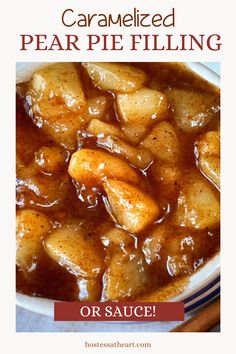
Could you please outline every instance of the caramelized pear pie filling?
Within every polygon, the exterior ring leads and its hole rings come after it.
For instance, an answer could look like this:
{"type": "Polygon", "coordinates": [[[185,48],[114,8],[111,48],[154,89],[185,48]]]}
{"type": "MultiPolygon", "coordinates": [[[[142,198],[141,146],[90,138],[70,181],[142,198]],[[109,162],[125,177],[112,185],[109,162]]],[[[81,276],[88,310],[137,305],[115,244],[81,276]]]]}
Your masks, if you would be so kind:
{"type": "Polygon", "coordinates": [[[17,291],[34,296],[71,301],[95,301],[150,300],[167,298],[184,288],[189,276],[195,272],[219,251],[220,203],[219,193],[220,189],[220,91],[188,69],[184,63],[94,63],[58,63],[46,65],[35,71],[30,80],[17,85],[16,136],[16,205],[16,249],[17,291]]]}

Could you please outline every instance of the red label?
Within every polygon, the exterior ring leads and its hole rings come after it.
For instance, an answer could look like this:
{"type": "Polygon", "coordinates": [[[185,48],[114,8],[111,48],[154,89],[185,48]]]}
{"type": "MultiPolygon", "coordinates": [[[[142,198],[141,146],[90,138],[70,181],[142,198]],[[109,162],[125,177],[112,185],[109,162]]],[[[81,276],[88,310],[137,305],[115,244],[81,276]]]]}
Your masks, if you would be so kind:
{"type": "Polygon", "coordinates": [[[180,302],[107,302],[54,302],[54,320],[57,321],[184,321],[184,303],[180,302]]]}

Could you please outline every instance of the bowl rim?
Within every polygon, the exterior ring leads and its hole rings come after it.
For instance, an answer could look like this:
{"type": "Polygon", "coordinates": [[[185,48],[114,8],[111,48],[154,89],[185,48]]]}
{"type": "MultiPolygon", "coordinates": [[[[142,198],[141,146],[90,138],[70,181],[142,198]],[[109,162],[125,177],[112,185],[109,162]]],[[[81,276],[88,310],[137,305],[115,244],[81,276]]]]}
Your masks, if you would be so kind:
{"type": "MultiPolygon", "coordinates": [[[[174,297],[166,300],[170,302],[175,302],[180,301],[185,303],[185,310],[191,303],[191,306],[193,302],[191,298],[196,294],[201,293],[203,289],[212,283],[215,283],[218,279],[220,275],[220,254],[218,253],[212,258],[201,268],[195,273],[188,278],[188,282],[186,287],[183,292],[174,297]],[[207,270],[207,274],[202,282],[198,281],[194,280],[201,277],[200,273],[202,273],[207,270]]],[[[16,292],[16,305],[27,310],[43,315],[53,317],[54,313],[54,303],[60,300],[56,300],[39,297],[35,297],[16,292]]],[[[194,310],[197,306],[198,296],[196,296],[194,300],[194,310]]],[[[121,321],[124,322],[130,322],[128,321],[121,321]]],[[[115,320],[114,323],[118,323],[115,320]]],[[[204,291],[202,295],[204,296],[204,291]]],[[[114,321],[109,321],[110,323],[114,321]]]]}
{"type": "MultiPolygon", "coordinates": [[[[187,304],[191,304],[198,301],[198,297],[195,295],[195,300],[193,299],[195,294],[202,293],[200,297],[204,299],[204,294],[203,289],[207,288],[209,284],[214,283],[219,279],[220,273],[220,252],[218,252],[202,267],[196,272],[188,277],[188,282],[186,287],[182,293],[168,300],[169,302],[181,301],[185,302],[185,309],[187,304]]],[[[52,317],[54,313],[54,303],[59,300],[55,300],[39,297],[31,296],[16,292],[16,305],[22,308],[39,314],[48,316],[52,317]]],[[[220,75],[211,69],[201,62],[184,62],[190,69],[212,84],[220,88],[220,75]]],[[[33,64],[29,62],[21,63],[26,65],[33,64]]],[[[130,321],[122,321],[124,324],[130,321]]],[[[38,65],[40,66],[43,64],[39,62],[38,65]]],[[[21,68],[21,76],[22,74],[22,66],[21,68]]],[[[16,73],[17,71],[17,64],[16,66],[16,73]]],[[[107,323],[114,323],[111,321],[107,323]]],[[[116,323],[121,323],[119,322],[113,322],[116,323]]],[[[32,73],[32,67],[31,70],[32,73]]]]}

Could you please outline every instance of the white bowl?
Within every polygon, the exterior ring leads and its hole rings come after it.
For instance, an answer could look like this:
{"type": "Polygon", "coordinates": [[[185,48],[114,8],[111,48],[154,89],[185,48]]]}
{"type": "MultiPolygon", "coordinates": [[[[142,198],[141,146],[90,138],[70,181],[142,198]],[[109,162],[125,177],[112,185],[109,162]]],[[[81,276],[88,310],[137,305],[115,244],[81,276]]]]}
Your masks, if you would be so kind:
{"type": "MultiPolygon", "coordinates": [[[[220,255],[217,254],[201,268],[195,273],[189,277],[189,281],[184,291],[176,297],[169,300],[170,301],[183,301],[185,304],[185,312],[189,312],[211,300],[220,294],[220,255]]],[[[17,293],[16,294],[16,304],[21,307],[41,314],[52,316],[54,315],[54,301],[49,299],[33,297],[17,293]]],[[[190,68],[208,81],[219,87],[220,85],[220,76],[203,64],[199,63],[186,63],[190,68]]],[[[21,82],[29,79],[35,69],[49,63],[25,63],[21,62],[16,64],[16,83],[21,82]]]]}

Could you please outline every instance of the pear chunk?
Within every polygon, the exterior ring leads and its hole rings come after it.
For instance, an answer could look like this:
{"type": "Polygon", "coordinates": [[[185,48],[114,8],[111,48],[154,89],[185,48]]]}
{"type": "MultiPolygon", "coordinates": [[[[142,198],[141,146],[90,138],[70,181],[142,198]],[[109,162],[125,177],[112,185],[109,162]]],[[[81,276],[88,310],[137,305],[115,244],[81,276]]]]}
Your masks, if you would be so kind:
{"type": "Polygon", "coordinates": [[[106,206],[108,211],[121,226],[128,231],[132,233],[140,232],[141,231],[150,224],[153,223],[159,214],[160,210],[158,204],[148,195],[136,187],[130,185],[124,182],[118,180],[114,180],[108,179],[104,184],[104,188],[107,194],[108,202],[106,206]]]}
{"type": "Polygon", "coordinates": [[[86,149],[82,149],[75,152],[72,156],[70,162],[68,171],[71,177],[81,184],[90,185],[101,185],[106,178],[116,178],[135,183],[138,183],[139,179],[138,175],[132,167],[125,161],[117,157],[105,152],[97,150],[86,149]]]}
{"type": "Polygon", "coordinates": [[[27,96],[27,101],[32,104],[32,110],[34,115],[38,115],[44,117],[53,117],[73,112],[77,112],[86,105],[80,77],[75,64],[71,63],[55,63],[41,68],[33,74],[31,81],[29,83],[29,90],[27,96]]]}
{"type": "Polygon", "coordinates": [[[97,247],[96,243],[89,233],[91,233],[83,222],[72,221],[67,224],[63,225],[50,234],[44,243],[45,249],[49,256],[63,267],[65,268],[71,273],[77,277],[95,278],[103,271],[104,267],[103,259],[97,247]]]}
{"type": "Polygon", "coordinates": [[[145,292],[148,285],[150,285],[151,279],[149,272],[148,274],[147,266],[142,256],[137,253],[133,252],[128,254],[115,254],[112,259],[110,265],[106,271],[104,278],[103,300],[110,301],[123,300],[134,297],[145,292]]]}
{"type": "Polygon", "coordinates": [[[163,94],[155,90],[148,88],[143,88],[133,93],[125,94],[116,94],[116,107],[123,124],[124,130],[127,136],[131,139],[139,139],[142,137],[146,130],[155,120],[163,118],[168,108],[168,102],[167,97],[163,94]]]}
{"type": "Polygon", "coordinates": [[[180,89],[176,88],[168,91],[166,93],[171,104],[175,119],[177,124],[180,129],[186,132],[197,132],[199,131],[210,122],[220,109],[220,104],[218,95],[212,94],[208,92],[200,91],[190,91],[186,89],[180,89]]]}
{"type": "Polygon", "coordinates": [[[178,138],[176,133],[173,127],[169,122],[163,121],[156,125],[151,132],[141,143],[141,145],[153,153],[157,158],[161,160],[172,164],[178,161],[180,153],[180,148],[178,138]]]}
{"type": "Polygon", "coordinates": [[[89,134],[101,136],[107,135],[111,135],[123,138],[125,137],[124,133],[116,126],[109,123],[104,122],[98,119],[92,119],[89,123],[89,124],[86,130],[89,134]]]}
{"type": "Polygon", "coordinates": [[[220,189],[220,135],[218,131],[210,131],[202,135],[201,135],[195,146],[196,146],[197,157],[198,161],[198,165],[201,171],[220,189]]]}
{"type": "Polygon", "coordinates": [[[43,239],[52,229],[52,225],[48,217],[42,213],[34,210],[28,209],[17,211],[16,220],[16,263],[22,271],[28,272],[32,271],[36,265],[37,260],[40,258],[43,251],[43,247],[42,243],[43,239]]]}
{"type": "Polygon", "coordinates": [[[121,63],[107,63],[91,62],[81,64],[87,71],[89,75],[93,81],[95,85],[104,90],[115,92],[119,92],[124,93],[133,92],[139,89],[143,86],[147,79],[146,74],[141,70],[130,65],[121,63]]]}
{"type": "Polygon", "coordinates": [[[168,102],[167,97],[163,94],[155,90],[148,88],[143,88],[133,93],[125,94],[116,94],[116,105],[121,118],[124,123],[134,123],[132,124],[140,123],[147,126],[153,121],[163,116],[166,112],[168,108],[168,102]]]}
{"type": "Polygon", "coordinates": [[[177,209],[174,218],[175,222],[178,226],[193,229],[198,229],[215,228],[219,226],[220,220],[220,202],[218,197],[217,192],[203,176],[197,173],[192,172],[185,174],[183,184],[180,189],[180,193],[178,199],[177,209]]]}
{"type": "Polygon", "coordinates": [[[140,147],[135,147],[127,143],[121,139],[117,137],[109,136],[110,135],[103,137],[97,137],[97,144],[98,146],[107,150],[112,153],[125,158],[126,159],[133,165],[138,168],[144,170],[149,167],[153,160],[153,156],[147,149],[140,147]]]}

